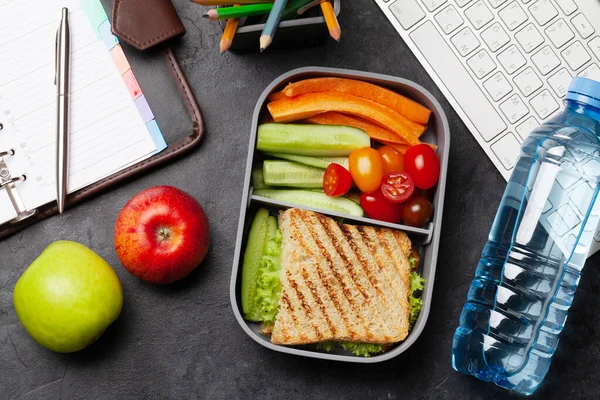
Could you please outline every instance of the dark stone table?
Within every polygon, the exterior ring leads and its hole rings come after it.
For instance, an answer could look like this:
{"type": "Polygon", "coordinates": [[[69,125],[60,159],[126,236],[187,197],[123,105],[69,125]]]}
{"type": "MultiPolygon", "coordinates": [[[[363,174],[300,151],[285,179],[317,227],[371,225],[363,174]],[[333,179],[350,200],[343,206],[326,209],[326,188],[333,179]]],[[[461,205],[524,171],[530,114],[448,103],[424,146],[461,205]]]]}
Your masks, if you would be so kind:
{"type": "MultiPolygon", "coordinates": [[[[397,33],[371,0],[346,0],[340,18],[344,36],[340,44],[330,41],[316,48],[243,55],[218,54],[220,27],[201,18],[202,8],[184,0],[175,1],[188,33],[176,48],[200,102],[206,121],[207,135],[202,147],[187,157],[119,187],[58,216],[34,226],[0,243],[0,399],[209,399],[213,398],[442,399],[490,399],[510,397],[504,390],[453,371],[450,364],[451,340],[479,255],[487,237],[505,182],[397,33]],[[349,68],[398,76],[418,82],[434,94],[447,112],[452,134],[445,212],[432,307],[424,333],[407,352],[388,362],[372,365],[358,365],[321,361],[280,354],[259,346],[243,332],[234,318],[229,301],[229,284],[252,112],[259,94],[274,78],[291,69],[311,65],[349,68]],[[76,240],[94,249],[114,267],[124,287],[125,304],[121,316],[96,344],[77,354],[55,354],[34,343],[16,318],[12,302],[13,287],[20,275],[48,244],[59,239],[76,240]],[[166,287],[150,286],[129,275],[120,264],[113,249],[113,226],[119,209],[136,193],[153,185],[171,184],[192,193],[206,209],[211,223],[212,247],[204,264],[185,281],[166,287]]],[[[597,311],[600,289],[599,256],[593,256],[587,264],[569,319],[546,380],[533,398],[546,399],[599,398],[600,317],[597,311]]],[[[191,126],[161,61],[149,55],[131,57],[134,69],[168,138],[175,138],[191,126]]]]}

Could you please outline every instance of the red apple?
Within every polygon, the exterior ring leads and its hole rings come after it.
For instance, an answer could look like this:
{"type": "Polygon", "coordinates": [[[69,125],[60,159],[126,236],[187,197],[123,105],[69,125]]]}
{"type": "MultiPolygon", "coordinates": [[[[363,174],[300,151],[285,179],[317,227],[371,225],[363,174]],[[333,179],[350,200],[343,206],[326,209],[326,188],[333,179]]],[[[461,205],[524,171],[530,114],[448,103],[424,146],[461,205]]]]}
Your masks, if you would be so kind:
{"type": "Polygon", "coordinates": [[[147,282],[161,284],[168,284],[185,277],[201,263],[207,254],[210,239],[208,218],[198,201],[182,190],[167,186],[157,186],[143,191],[132,198],[121,211],[116,221],[114,239],[116,252],[123,266],[133,275],[147,282]]]}

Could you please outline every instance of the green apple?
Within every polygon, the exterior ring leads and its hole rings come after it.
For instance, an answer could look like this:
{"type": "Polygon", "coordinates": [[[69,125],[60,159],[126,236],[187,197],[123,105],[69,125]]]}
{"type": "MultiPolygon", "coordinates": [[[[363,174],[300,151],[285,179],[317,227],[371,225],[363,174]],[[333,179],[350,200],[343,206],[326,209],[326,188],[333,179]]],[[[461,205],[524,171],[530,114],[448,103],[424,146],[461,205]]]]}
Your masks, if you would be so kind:
{"type": "Polygon", "coordinates": [[[94,342],[119,315],[122,309],[123,297],[122,288],[119,280],[111,266],[92,250],[81,244],[68,241],[59,241],[48,246],[23,274],[15,286],[13,299],[17,315],[26,330],[40,344],[53,351],[64,353],[79,351],[94,342]]]}

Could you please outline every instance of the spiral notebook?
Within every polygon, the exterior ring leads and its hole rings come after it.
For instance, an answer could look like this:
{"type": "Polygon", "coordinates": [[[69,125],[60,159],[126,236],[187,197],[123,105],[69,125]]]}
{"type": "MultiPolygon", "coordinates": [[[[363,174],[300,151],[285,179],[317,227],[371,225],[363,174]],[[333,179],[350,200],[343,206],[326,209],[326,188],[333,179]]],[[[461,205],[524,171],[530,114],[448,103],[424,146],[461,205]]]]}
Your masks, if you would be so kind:
{"type": "Polygon", "coordinates": [[[166,148],[166,143],[116,37],[111,34],[108,18],[99,0],[46,0],[42,1],[0,0],[0,11],[3,21],[0,27],[0,153],[9,153],[0,158],[0,198],[0,225],[16,218],[20,207],[30,211],[56,200],[55,174],[56,166],[56,89],[54,85],[55,40],[62,7],[69,7],[72,46],[71,97],[71,124],[68,193],[74,192],[156,154],[166,148]]]}

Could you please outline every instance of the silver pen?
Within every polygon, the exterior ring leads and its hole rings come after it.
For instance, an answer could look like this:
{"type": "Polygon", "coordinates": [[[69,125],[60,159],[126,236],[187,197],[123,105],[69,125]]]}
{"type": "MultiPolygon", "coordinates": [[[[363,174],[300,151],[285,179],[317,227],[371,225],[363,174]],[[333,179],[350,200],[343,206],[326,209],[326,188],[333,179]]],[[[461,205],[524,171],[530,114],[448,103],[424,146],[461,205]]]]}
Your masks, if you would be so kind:
{"type": "Polygon", "coordinates": [[[68,9],[63,7],[61,21],[57,32],[56,41],[55,68],[55,83],[57,87],[57,160],[56,179],[58,211],[61,215],[64,211],[68,183],[69,143],[70,97],[70,60],[71,56],[70,39],[70,32],[68,18],[68,9]]]}

